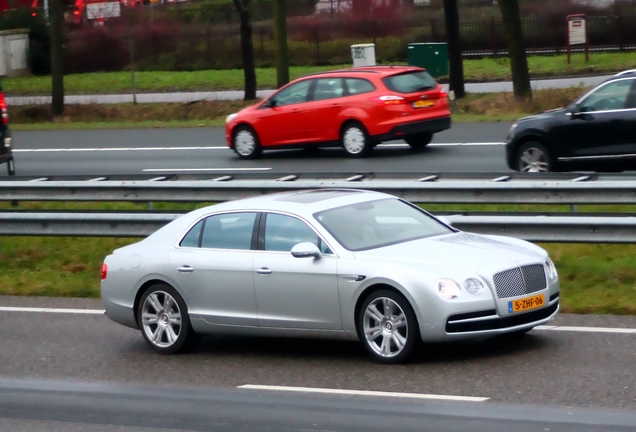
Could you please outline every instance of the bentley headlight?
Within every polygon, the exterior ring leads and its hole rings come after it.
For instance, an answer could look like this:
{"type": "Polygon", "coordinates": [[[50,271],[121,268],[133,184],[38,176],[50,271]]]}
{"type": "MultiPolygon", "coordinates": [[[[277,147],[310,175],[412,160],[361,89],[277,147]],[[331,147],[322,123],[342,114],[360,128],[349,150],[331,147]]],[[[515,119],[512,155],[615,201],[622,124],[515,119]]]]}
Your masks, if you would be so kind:
{"type": "Polygon", "coordinates": [[[459,285],[453,279],[444,278],[436,281],[435,285],[437,294],[441,297],[445,299],[454,299],[460,296],[461,291],[459,285]]]}
{"type": "Polygon", "coordinates": [[[478,279],[474,278],[470,278],[464,281],[464,289],[471,294],[475,295],[479,295],[483,292],[484,288],[483,284],[478,279]]]}
{"type": "Polygon", "coordinates": [[[557,280],[558,276],[556,268],[554,264],[549,257],[547,257],[544,265],[547,277],[551,281],[557,280]]]}
{"type": "Polygon", "coordinates": [[[237,113],[233,113],[233,114],[228,115],[226,118],[225,122],[227,123],[231,121],[231,120],[237,116],[237,113]]]}

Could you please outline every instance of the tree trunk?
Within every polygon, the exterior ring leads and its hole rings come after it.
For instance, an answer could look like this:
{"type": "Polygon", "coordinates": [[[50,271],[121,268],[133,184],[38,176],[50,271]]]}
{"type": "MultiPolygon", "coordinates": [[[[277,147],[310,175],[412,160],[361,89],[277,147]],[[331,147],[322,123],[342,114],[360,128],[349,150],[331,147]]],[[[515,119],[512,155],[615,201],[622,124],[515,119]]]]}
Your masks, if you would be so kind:
{"type": "Polygon", "coordinates": [[[465,97],[464,77],[460,33],[458,4],[457,0],[444,0],[444,6],[446,30],[448,46],[450,72],[449,79],[449,90],[453,91],[456,98],[461,98],[465,97]]]}
{"type": "Polygon", "coordinates": [[[52,89],[52,112],[54,116],[59,116],[63,114],[64,108],[64,63],[63,26],[63,15],[62,0],[52,0],[50,13],[51,27],[51,67],[52,89]]]}
{"type": "Polygon", "coordinates": [[[252,100],[256,98],[256,85],[257,87],[254,59],[254,52],[252,36],[253,32],[249,8],[249,0],[242,0],[242,5],[239,0],[234,0],[234,3],[239,13],[240,19],[240,42],[245,84],[244,100],[252,100]]]}
{"type": "Polygon", "coordinates": [[[277,86],[281,87],[289,82],[289,63],[288,54],[286,16],[286,0],[274,0],[274,31],[277,50],[276,64],[277,70],[277,86]]]}
{"type": "Polygon", "coordinates": [[[528,100],[532,99],[532,93],[525,49],[522,33],[519,6],[518,0],[498,0],[502,16],[507,42],[511,67],[514,94],[517,99],[528,100]]]}

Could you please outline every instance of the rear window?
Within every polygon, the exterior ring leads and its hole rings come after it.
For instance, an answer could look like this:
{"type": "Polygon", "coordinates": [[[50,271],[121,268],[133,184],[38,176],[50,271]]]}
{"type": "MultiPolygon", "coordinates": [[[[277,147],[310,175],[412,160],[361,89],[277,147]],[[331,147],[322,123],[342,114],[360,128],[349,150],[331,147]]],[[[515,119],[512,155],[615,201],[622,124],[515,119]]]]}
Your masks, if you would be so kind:
{"type": "Polygon", "coordinates": [[[389,90],[400,93],[411,93],[433,89],[437,86],[437,83],[433,77],[425,71],[417,71],[415,72],[409,72],[384,78],[382,80],[385,85],[389,90]]]}

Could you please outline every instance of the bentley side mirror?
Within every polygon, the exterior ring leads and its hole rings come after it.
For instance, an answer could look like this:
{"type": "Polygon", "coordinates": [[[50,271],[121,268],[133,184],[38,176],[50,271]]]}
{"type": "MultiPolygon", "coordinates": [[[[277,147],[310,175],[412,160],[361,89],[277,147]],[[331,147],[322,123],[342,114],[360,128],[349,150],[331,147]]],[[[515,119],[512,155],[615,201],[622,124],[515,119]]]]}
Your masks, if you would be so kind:
{"type": "Polygon", "coordinates": [[[291,254],[296,258],[306,258],[313,257],[316,259],[320,259],[322,256],[322,254],[318,248],[314,243],[308,242],[304,242],[295,245],[291,250],[291,254]]]}

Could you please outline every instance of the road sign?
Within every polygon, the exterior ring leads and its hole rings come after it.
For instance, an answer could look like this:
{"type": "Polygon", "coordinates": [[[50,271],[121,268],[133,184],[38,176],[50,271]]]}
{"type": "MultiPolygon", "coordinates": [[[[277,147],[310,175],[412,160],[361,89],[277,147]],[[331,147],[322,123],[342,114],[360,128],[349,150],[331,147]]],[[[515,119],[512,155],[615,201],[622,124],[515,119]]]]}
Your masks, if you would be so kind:
{"type": "Polygon", "coordinates": [[[571,46],[574,45],[585,45],[585,57],[586,63],[589,59],[589,53],[586,26],[586,16],[583,14],[578,14],[574,15],[569,15],[566,17],[568,33],[568,41],[567,48],[568,64],[570,64],[571,46]]]}

